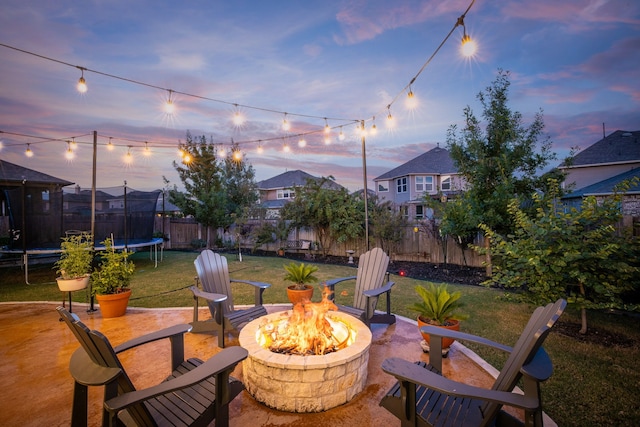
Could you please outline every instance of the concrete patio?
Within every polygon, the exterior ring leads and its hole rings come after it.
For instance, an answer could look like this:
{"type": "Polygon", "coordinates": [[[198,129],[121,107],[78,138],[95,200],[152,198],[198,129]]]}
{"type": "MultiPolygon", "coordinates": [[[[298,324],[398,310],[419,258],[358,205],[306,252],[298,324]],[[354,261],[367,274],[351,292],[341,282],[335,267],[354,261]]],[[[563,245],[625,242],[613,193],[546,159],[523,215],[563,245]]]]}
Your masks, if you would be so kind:
{"type": "MultiPolygon", "coordinates": [[[[80,346],[69,329],[59,321],[55,308],[60,303],[0,303],[0,388],[2,392],[0,416],[0,426],[70,426],[73,382],[68,370],[69,357],[80,346]]],[[[367,382],[364,390],[348,403],[321,413],[298,414],[273,410],[256,401],[244,390],[230,405],[231,426],[336,426],[350,426],[399,425],[399,420],[377,404],[396,380],[381,370],[381,362],[387,357],[402,357],[408,360],[428,360],[428,355],[422,352],[419,335],[415,322],[399,316],[396,325],[374,325],[372,329],[373,339],[370,351],[367,382]]],[[[191,320],[192,308],[152,309],[129,308],[125,316],[112,319],[103,319],[99,311],[87,313],[87,305],[74,303],[73,310],[88,327],[103,332],[114,346],[142,334],[191,320]]],[[[169,342],[166,340],[129,351],[120,357],[137,387],[142,388],[159,383],[169,372],[169,342]]],[[[443,367],[445,376],[475,385],[490,386],[496,371],[463,346],[455,342],[443,367]]],[[[218,352],[217,338],[211,335],[187,333],[185,337],[185,356],[206,359],[218,352]]],[[[102,394],[102,388],[91,388],[89,398],[89,426],[100,425],[102,394]]],[[[229,345],[238,345],[238,333],[230,335],[229,345]]],[[[270,312],[285,310],[289,306],[268,306],[270,312]]],[[[242,369],[240,365],[233,374],[242,380],[242,369]]],[[[206,318],[209,312],[203,311],[202,315],[206,318]]]]}

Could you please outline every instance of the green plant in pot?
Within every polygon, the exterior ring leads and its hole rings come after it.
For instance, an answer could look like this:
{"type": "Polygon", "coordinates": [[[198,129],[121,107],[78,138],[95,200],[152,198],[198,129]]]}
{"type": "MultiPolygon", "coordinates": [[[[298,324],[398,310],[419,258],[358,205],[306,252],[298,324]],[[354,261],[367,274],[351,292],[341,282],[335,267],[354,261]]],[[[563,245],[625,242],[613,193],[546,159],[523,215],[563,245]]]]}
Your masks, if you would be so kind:
{"type": "Polygon", "coordinates": [[[54,268],[59,276],[56,280],[61,291],[66,292],[74,291],[86,288],[89,282],[93,259],[91,235],[87,233],[76,234],[62,238],[61,247],[62,252],[59,260],[55,262],[54,268]]]}
{"type": "Polygon", "coordinates": [[[290,281],[294,283],[293,285],[287,287],[287,294],[290,300],[294,305],[300,302],[310,301],[313,295],[313,286],[307,284],[318,282],[318,278],[313,274],[318,271],[318,267],[308,264],[291,262],[290,264],[284,266],[286,273],[284,277],[284,281],[290,281]]]}
{"type": "MultiPolygon", "coordinates": [[[[433,283],[428,283],[427,286],[416,286],[415,290],[421,301],[411,304],[407,308],[418,313],[417,321],[419,330],[426,325],[442,327],[458,331],[460,327],[459,321],[468,319],[468,316],[457,311],[465,305],[460,300],[462,294],[458,291],[450,293],[446,284],[437,285],[433,283]]],[[[452,338],[443,338],[442,345],[443,353],[447,354],[449,348],[454,341],[452,338]]],[[[422,344],[423,349],[426,353],[429,348],[429,335],[420,332],[424,340],[422,344]]]]}
{"type": "Polygon", "coordinates": [[[128,258],[132,254],[125,250],[121,251],[115,251],[112,239],[109,238],[102,242],[106,249],[100,255],[101,260],[97,269],[91,274],[92,284],[92,295],[95,295],[101,310],[103,317],[118,317],[122,315],[126,312],[126,308],[131,292],[129,285],[135,270],[135,265],[128,258]],[[112,304],[116,305],[112,311],[112,304]]]}

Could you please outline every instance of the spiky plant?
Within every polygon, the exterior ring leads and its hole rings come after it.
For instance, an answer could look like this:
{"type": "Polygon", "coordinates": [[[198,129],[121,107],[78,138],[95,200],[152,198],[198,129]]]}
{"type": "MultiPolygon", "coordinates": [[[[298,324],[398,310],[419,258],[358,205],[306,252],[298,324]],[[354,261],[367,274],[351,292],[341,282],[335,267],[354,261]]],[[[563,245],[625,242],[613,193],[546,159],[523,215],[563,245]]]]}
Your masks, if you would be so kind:
{"type": "Polygon", "coordinates": [[[410,305],[406,308],[416,311],[424,322],[439,326],[445,325],[448,320],[466,320],[468,316],[455,312],[465,305],[459,301],[461,294],[458,290],[450,294],[446,284],[442,284],[437,286],[433,283],[429,283],[426,287],[418,285],[414,289],[422,301],[410,305]]]}
{"type": "Polygon", "coordinates": [[[319,270],[317,266],[301,263],[292,262],[288,265],[285,265],[284,268],[287,272],[284,277],[284,281],[290,281],[294,282],[295,289],[300,290],[304,290],[307,283],[313,283],[318,281],[317,277],[312,274],[319,270]]]}

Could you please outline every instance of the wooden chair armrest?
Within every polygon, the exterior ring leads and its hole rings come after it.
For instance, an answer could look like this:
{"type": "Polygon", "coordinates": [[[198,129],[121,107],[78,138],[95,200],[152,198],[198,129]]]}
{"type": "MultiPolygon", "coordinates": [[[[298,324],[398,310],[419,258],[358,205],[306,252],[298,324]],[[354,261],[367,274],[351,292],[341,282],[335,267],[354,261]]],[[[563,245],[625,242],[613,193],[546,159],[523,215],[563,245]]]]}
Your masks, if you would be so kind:
{"type": "Polygon", "coordinates": [[[485,338],[463,332],[451,330],[435,326],[428,326],[430,325],[420,328],[421,332],[428,334],[435,337],[445,337],[463,341],[468,341],[492,347],[509,353],[513,350],[512,347],[507,346],[485,338]]]}
{"type": "Polygon", "coordinates": [[[220,294],[205,292],[194,286],[189,287],[189,289],[196,297],[202,298],[215,303],[219,303],[225,301],[227,298],[227,296],[223,294],[220,294]]]}
{"type": "Polygon", "coordinates": [[[251,285],[258,288],[265,289],[271,287],[271,284],[267,283],[251,281],[242,280],[234,279],[230,278],[230,282],[243,283],[251,285]]]}
{"type": "Polygon", "coordinates": [[[87,386],[101,386],[109,383],[117,378],[123,371],[119,368],[115,368],[103,367],[93,362],[83,348],[79,348],[72,354],[69,365],[69,369],[72,376],[77,383],[87,386]]]}
{"type": "Polygon", "coordinates": [[[156,341],[162,339],[176,337],[190,331],[192,326],[188,324],[180,324],[147,334],[141,336],[130,340],[113,348],[116,353],[119,353],[140,345],[156,341]]]}
{"type": "Polygon", "coordinates": [[[379,288],[370,290],[363,291],[363,295],[367,297],[373,297],[378,296],[387,292],[390,292],[392,287],[395,285],[395,282],[386,282],[388,283],[379,288]]]}
{"type": "Polygon", "coordinates": [[[356,276],[348,276],[350,277],[345,277],[328,280],[325,282],[326,286],[331,288],[332,290],[335,285],[335,284],[339,283],[343,281],[352,280],[354,280],[358,277],[356,276]]]}
{"type": "Polygon", "coordinates": [[[451,380],[418,365],[399,358],[388,358],[382,364],[383,371],[394,376],[401,382],[407,382],[426,387],[440,392],[447,395],[468,397],[502,404],[527,410],[535,410],[539,408],[540,404],[537,398],[515,393],[491,390],[462,383],[451,380]]]}
{"type": "MultiPolygon", "coordinates": [[[[246,358],[248,354],[247,350],[238,346],[232,346],[224,349],[196,368],[176,378],[163,382],[156,386],[123,394],[108,400],[104,402],[104,408],[111,413],[116,413],[130,406],[160,395],[189,387],[210,377],[217,375],[226,371],[230,372],[234,369],[236,365],[246,358]]],[[[216,398],[223,398],[223,396],[216,396],[216,398]]]]}

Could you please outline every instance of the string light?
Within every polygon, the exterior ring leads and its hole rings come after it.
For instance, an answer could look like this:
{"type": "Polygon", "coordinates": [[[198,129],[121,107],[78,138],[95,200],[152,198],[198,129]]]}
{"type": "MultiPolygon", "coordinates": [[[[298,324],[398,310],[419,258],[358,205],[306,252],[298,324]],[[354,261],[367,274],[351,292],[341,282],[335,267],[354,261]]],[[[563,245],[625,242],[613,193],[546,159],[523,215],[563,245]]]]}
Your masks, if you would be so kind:
{"type": "Polygon", "coordinates": [[[114,150],[114,146],[112,142],[112,137],[109,137],[109,140],[107,145],[107,149],[108,151],[112,151],[114,150]]]}
{"type": "Polygon", "coordinates": [[[417,108],[418,104],[418,103],[417,99],[412,90],[410,86],[409,89],[406,100],[405,105],[408,110],[413,110],[417,108]]]}
{"type": "Polygon", "coordinates": [[[326,134],[330,134],[331,133],[331,129],[328,123],[326,118],[325,119],[324,133],[326,134]]]}
{"type": "Polygon", "coordinates": [[[232,157],[233,161],[237,162],[241,162],[243,158],[243,155],[240,149],[234,149],[232,155],[232,157]]]}
{"type": "Polygon", "coordinates": [[[128,146],[128,148],[127,152],[124,157],[124,160],[125,164],[129,165],[130,164],[133,162],[133,157],[131,151],[132,146],[128,146]]]}
{"type": "Polygon", "coordinates": [[[218,157],[222,158],[226,158],[227,154],[226,150],[223,145],[217,151],[218,157]]]}
{"type": "Polygon", "coordinates": [[[27,144],[27,148],[25,152],[26,157],[30,158],[34,156],[34,154],[32,150],[30,148],[30,144],[27,144]]]}
{"type": "Polygon", "coordinates": [[[340,126],[339,139],[340,141],[344,141],[345,140],[345,136],[343,130],[342,131],[342,126],[340,126]]]}
{"type": "Polygon", "coordinates": [[[466,27],[464,23],[464,14],[457,20],[456,26],[463,26],[463,36],[461,42],[461,46],[460,50],[463,56],[468,57],[472,57],[476,53],[477,49],[477,45],[466,32],[466,27]]]}
{"type": "Polygon", "coordinates": [[[187,165],[191,163],[193,159],[190,153],[186,152],[184,152],[184,154],[182,157],[182,162],[187,165]]]}
{"type": "Polygon", "coordinates": [[[394,129],[396,125],[396,122],[394,117],[391,113],[390,109],[390,105],[386,108],[388,108],[388,112],[387,116],[386,125],[388,129],[394,129]]]}
{"type": "Polygon", "coordinates": [[[68,142],[68,147],[66,151],[65,156],[67,160],[73,160],[75,156],[75,155],[71,146],[71,144],[72,143],[68,142]]]}
{"type": "Polygon", "coordinates": [[[282,128],[285,132],[289,131],[291,127],[289,122],[287,120],[287,113],[284,113],[284,118],[282,124],[282,128]]]}
{"type": "Polygon", "coordinates": [[[235,111],[232,119],[233,123],[236,127],[240,127],[244,125],[246,118],[244,114],[238,109],[238,104],[235,104],[235,111]]]}
{"type": "Polygon", "coordinates": [[[264,151],[262,144],[262,141],[258,141],[258,145],[256,150],[258,154],[262,154],[264,151]]]}
{"type": "Polygon", "coordinates": [[[331,136],[329,135],[325,135],[324,140],[325,145],[330,145],[332,141],[331,140],[331,136]]]}
{"type": "Polygon", "coordinates": [[[173,91],[170,89],[167,91],[169,92],[169,96],[165,104],[164,109],[165,113],[169,115],[173,115],[175,111],[175,105],[172,99],[172,95],[173,91]]]}
{"type": "Polygon", "coordinates": [[[73,139],[72,137],[72,141],[69,144],[70,149],[72,150],[76,150],[77,148],[77,144],[74,137],[73,139]]]}
{"type": "Polygon", "coordinates": [[[144,156],[148,157],[152,154],[147,141],[145,141],[145,147],[143,153],[144,156]]]}
{"type": "Polygon", "coordinates": [[[304,138],[300,138],[298,142],[298,146],[301,148],[304,148],[307,144],[306,140],[304,138]]]}
{"type": "Polygon", "coordinates": [[[378,130],[377,129],[375,122],[375,115],[373,118],[373,123],[370,131],[372,136],[377,135],[378,130]]]}
{"type": "Polygon", "coordinates": [[[78,92],[82,94],[86,93],[88,89],[86,82],[84,78],[84,72],[85,68],[83,67],[78,67],[81,71],[81,76],[79,79],[76,87],[78,92]]]}

